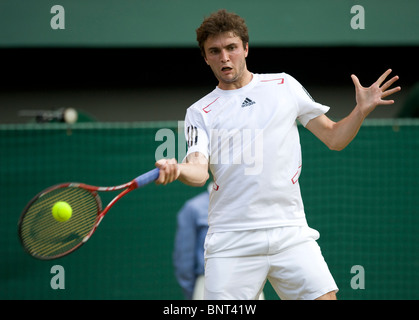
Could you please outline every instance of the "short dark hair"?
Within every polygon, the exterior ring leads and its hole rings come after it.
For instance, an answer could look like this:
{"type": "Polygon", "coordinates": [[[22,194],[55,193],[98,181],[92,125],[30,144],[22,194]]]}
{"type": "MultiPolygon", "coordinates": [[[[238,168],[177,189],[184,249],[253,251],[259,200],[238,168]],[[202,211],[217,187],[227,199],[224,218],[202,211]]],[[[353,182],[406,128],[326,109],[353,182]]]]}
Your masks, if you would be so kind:
{"type": "Polygon", "coordinates": [[[213,13],[208,17],[206,17],[200,26],[196,31],[198,44],[201,50],[201,54],[205,57],[205,53],[204,44],[208,37],[217,35],[226,32],[233,32],[234,35],[240,37],[243,43],[244,49],[249,40],[248,30],[244,19],[234,13],[227,12],[224,8],[213,13]]]}

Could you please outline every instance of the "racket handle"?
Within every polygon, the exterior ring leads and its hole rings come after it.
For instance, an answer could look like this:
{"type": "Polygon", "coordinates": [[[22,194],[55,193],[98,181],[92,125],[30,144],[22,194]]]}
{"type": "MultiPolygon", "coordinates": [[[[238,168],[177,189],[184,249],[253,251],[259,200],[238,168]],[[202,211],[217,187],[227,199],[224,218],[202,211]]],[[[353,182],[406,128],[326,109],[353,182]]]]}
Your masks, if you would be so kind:
{"type": "Polygon", "coordinates": [[[141,187],[152,182],[158,178],[159,176],[159,170],[160,169],[156,168],[152,170],[143,174],[133,180],[137,183],[136,184],[137,188],[141,187]]]}

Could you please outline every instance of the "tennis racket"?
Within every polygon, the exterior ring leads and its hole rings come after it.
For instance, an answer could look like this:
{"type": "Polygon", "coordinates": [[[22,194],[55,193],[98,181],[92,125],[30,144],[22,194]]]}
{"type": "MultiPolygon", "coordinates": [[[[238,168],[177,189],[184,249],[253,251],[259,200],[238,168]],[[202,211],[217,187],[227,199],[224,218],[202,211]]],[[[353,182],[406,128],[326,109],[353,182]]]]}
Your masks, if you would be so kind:
{"type": "Polygon", "coordinates": [[[46,260],[50,260],[62,257],[73,252],[89,240],[106,214],[115,203],[129,192],[150,183],[158,178],[160,169],[156,168],[139,176],[130,182],[118,186],[108,187],[100,187],[88,185],[81,183],[64,183],[49,187],[37,195],[27,204],[20,217],[18,224],[18,234],[22,245],[26,252],[37,259],[46,260]],[[52,207],[59,201],[63,201],[68,203],[72,209],[72,214],[69,220],[62,222],[56,220],[52,214],[52,207]],[[102,211],[102,202],[98,192],[118,191],[116,190],[122,190],[102,211]]]}

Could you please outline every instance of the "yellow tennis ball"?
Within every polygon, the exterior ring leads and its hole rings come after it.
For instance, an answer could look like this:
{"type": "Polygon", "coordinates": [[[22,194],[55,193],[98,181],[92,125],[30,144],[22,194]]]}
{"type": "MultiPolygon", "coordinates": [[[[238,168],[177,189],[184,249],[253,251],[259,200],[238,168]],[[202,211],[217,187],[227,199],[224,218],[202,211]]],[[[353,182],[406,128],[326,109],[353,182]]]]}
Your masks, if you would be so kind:
{"type": "Polygon", "coordinates": [[[58,201],[60,202],[56,202],[52,208],[52,214],[55,220],[59,221],[60,222],[64,222],[70,219],[72,215],[72,209],[70,205],[66,202],[62,201],[58,201]]]}

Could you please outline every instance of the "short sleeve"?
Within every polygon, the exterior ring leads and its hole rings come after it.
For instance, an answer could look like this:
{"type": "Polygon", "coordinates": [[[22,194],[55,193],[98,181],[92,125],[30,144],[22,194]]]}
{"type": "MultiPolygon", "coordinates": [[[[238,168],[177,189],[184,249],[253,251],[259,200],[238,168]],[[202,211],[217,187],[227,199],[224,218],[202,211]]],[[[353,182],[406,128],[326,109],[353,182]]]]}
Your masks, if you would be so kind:
{"type": "Polygon", "coordinates": [[[197,152],[202,153],[209,160],[209,137],[205,123],[201,113],[199,111],[192,108],[188,108],[185,119],[185,137],[187,144],[187,156],[192,153],[197,152]]]}
{"type": "Polygon", "coordinates": [[[298,107],[298,113],[297,118],[301,124],[305,127],[310,120],[315,118],[321,115],[326,113],[330,108],[329,107],[316,102],[314,100],[306,90],[296,79],[289,75],[287,75],[291,89],[296,100],[298,107]]]}

